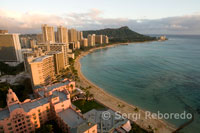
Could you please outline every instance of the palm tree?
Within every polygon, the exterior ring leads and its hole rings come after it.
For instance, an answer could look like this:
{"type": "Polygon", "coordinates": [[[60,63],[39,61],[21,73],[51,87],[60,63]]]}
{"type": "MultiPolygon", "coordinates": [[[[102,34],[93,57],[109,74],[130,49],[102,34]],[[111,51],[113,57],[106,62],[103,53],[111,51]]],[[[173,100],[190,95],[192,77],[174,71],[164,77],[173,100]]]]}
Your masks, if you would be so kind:
{"type": "Polygon", "coordinates": [[[94,94],[89,94],[89,98],[92,99],[94,99],[94,94]]]}
{"type": "Polygon", "coordinates": [[[90,93],[87,89],[85,96],[86,96],[86,101],[88,101],[90,93]]]}

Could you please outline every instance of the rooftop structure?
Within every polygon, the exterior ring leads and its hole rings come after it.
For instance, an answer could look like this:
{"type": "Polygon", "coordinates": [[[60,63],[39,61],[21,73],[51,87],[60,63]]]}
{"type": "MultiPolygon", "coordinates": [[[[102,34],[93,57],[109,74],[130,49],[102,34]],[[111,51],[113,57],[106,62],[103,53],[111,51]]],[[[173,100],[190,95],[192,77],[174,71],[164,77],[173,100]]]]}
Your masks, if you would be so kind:
{"type": "Polygon", "coordinates": [[[7,34],[9,33],[1,34],[0,32],[0,61],[11,62],[23,62],[22,54],[21,51],[21,47],[19,39],[19,35],[17,34],[7,34]]]}
{"type": "Polygon", "coordinates": [[[115,113],[114,111],[110,109],[101,111],[94,109],[84,114],[84,117],[88,119],[91,123],[97,123],[98,127],[98,132],[113,132],[117,130],[120,130],[124,132],[129,132],[131,129],[130,121],[127,119],[125,119],[116,115],[116,111],[115,113]],[[109,114],[110,118],[106,119],[105,120],[102,116],[102,113],[106,112],[105,111],[109,114]]]}
{"type": "Polygon", "coordinates": [[[30,67],[30,71],[32,82],[34,86],[50,82],[54,77],[55,75],[54,60],[52,55],[43,55],[45,56],[35,57],[37,58],[30,57],[28,58],[28,62],[30,67]]]}
{"type": "Polygon", "coordinates": [[[0,110],[0,132],[14,132],[18,133],[25,132],[34,132],[35,130],[36,129],[41,127],[41,125],[48,121],[52,119],[54,119],[63,130],[63,132],[80,133],[97,133],[97,125],[95,124],[90,124],[86,125],[87,120],[83,117],[80,113],[76,112],[71,103],[70,96],[67,89],[65,88],[62,89],[58,88],[44,94],[49,94],[33,100],[28,99],[23,102],[20,102],[17,97],[15,93],[10,89],[8,90],[7,99],[7,105],[9,105],[5,108],[0,110]]]}

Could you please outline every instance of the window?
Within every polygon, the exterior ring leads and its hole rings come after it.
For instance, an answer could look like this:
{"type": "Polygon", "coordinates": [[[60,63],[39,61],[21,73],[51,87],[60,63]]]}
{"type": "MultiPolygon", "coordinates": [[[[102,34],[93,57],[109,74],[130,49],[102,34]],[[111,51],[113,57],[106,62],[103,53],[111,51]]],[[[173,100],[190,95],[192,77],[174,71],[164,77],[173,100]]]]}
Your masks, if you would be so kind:
{"type": "Polygon", "coordinates": [[[12,124],[10,123],[6,124],[9,126],[12,124]]]}
{"type": "Polygon", "coordinates": [[[35,116],[35,113],[31,114],[34,116],[35,116]]]}
{"type": "Polygon", "coordinates": [[[38,127],[37,123],[35,126],[36,127],[38,127]]]}
{"type": "Polygon", "coordinates": [[[37,122],[38,121],[35,121],[35,125],[37,122]]]}
{"type": "Polygon", "coordinates": [[[39,116],[41,116],[41,113],[39,113],[39,116]]]}
{"type": "Polygon", "coordinates": [[[27,120],[27,122],[30,122],[30,120],[27,120]]]}
{"type": "Polygon", "coordinates": [[[30,126],[29,130],[33,129],[31,128],[30,126]]]}
{"type": "Polygon", "coordinates": [[[12,130],[12,127],[9,127],[11,128],[7,128],[10,130],[12,130]]]}
{"type": "Polygon", "coordinates": [[[28,124],[28,126],[31,126],[31,124],[28,124]]]}
{"type": "Polygon", "coordinates": [[[29,117],[30,116],[26,116],[27,120],[29,117]]]}
{"type": "Polygon", "coordinates": [[[40,109],[38,109],[38,112],[40,112],[40,109]]]}
{"type": "Polygon", "coordinates": [[[36,118],[37,117],[33,117],[34,121],[36,118]]]}

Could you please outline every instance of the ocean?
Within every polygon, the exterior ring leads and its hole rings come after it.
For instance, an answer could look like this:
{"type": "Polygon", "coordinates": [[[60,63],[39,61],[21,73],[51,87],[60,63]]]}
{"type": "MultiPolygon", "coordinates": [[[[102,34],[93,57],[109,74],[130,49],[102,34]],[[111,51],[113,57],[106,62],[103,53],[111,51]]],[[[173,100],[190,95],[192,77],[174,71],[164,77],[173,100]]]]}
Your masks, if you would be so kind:
{"type": "MultiPolygon", "coordinates": [[[[110,48],[101,49],[87,55],[80,60],[82,66],[81,69],[84,75],[91,81],[98,86],[102,88],[107,92],[129,103],[137,106],[145,110],[148,110],[152,112],[171,113],[181,113],[185,112],[194,114],[194,121],[182,130],[181,131],[185,133],[200,133],[200,36],[170,36],[167,36],[169,40],[162,42],[158,42],[158,41],[115,46],[110,48]]],[[[166,121],[178,127],[189,120],[187,119],[177,119],[173,118],[171,119],[166,119],[166,121]]]]}

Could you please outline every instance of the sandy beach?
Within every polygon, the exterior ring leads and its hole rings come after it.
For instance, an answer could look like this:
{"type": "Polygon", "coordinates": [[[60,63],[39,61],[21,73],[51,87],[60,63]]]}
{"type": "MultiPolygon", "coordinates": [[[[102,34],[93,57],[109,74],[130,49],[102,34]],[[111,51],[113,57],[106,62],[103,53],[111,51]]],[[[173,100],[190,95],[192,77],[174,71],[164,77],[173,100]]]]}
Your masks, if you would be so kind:
{"type": "Polygon", "coordinates": [[[106,47],[102,47],[94,48],[86,52],[82,52],[80,56],[76,58],[74,66],[77,71],[78,71],[78,75],[80,79],[80,82],[75,83],[79,86],[86,87],[90,86],[93,87],[89,90],[94,96],[95,100],[96,100],[100,103],[112,109],[112,110],[120,112],[122,115],[123,113],[130,114],[134,114],[135,117],[134,117],[130,115],[129,118],[129,119],[133,121],[141,127],[147,130],[149,130],[149,125],[153,130],[154,128],[154,132],[159,133],[170,133],[174,131],[175,129],[175,127],[166,122],[162,120],[156,119],[151,119],[146,117],[146,111],[141,109],[138,107],[137,106],[138,111],[135,110],[136,106],[129,104],[113,96],[106,92],[101,88],[97,86],[90,81],[82,74],[81,69],[80,59],[84,56],[98,49],[106,48],[111,47],[122,44],[123,43],[118,44],[109,45],[106,47]],[[136,117],[140,118],[139,119],[135,119],[136,117]]]}

